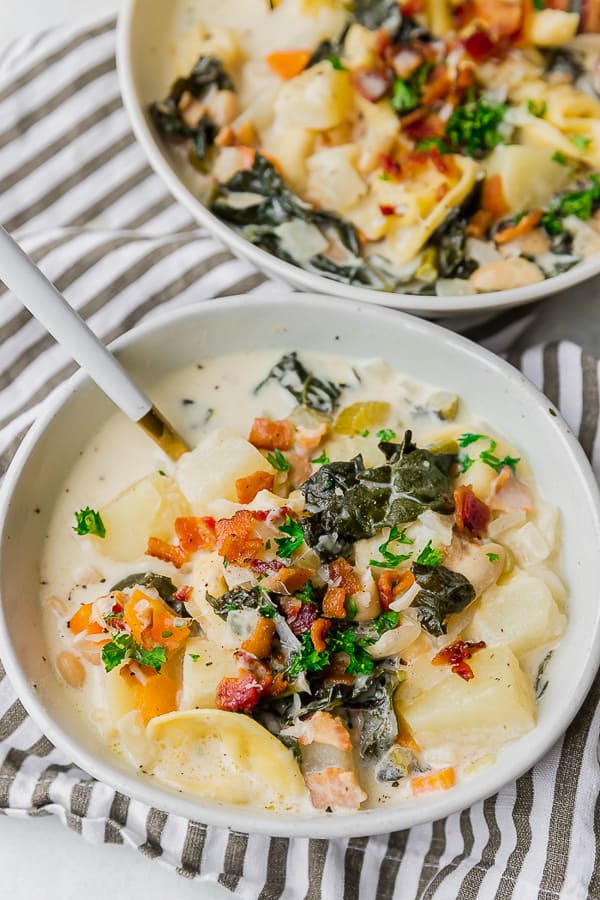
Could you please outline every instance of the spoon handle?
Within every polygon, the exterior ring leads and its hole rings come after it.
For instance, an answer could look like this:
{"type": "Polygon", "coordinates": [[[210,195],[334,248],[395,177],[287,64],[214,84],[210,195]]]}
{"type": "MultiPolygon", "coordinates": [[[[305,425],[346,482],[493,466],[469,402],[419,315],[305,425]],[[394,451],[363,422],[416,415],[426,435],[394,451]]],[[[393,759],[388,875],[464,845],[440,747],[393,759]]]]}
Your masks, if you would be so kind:
{"type": "Polygon", "coordinates": [[[137,422],[152,411],[152,403],[145,393],[137,386],[117,360],[69,304],[55,287],[31,261],[14,239],[0,225],[0,276],[7,288],[14,292],[21,302],[58,342],[62,344],[109,398],[133,421],[137,422]]]}

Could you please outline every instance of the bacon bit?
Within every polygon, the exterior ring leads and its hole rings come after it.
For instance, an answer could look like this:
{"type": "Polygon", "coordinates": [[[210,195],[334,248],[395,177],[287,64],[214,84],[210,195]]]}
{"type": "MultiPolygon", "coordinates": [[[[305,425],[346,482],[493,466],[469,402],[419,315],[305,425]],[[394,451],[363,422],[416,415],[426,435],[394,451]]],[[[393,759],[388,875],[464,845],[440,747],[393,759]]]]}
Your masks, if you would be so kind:
{"type": "Polygon", "coordinates": [[[330,618],[335,618],[342,619],[346,617],[345,601],[346,597],[346,593],[343,587],[331,587],[330,585],[323,599],[322,608],[324,615],[330,618]]]}
{"type": "Polygon", "coordinates": [[[497,244],[503,244],[516,239],[528,233],[539,224],[542,216],[542,209],[537,209],[521,217],[517,224],[501,229],[495,234],[494,239],[497,244]]]}
{"type": "Polygon", "coordinates": [[[405,16],[413,17],[425,11],[426,5],[426,0],[407,0],[407,2],[401,2],[400,5],[402,11],[405,16]]]}
{"type": "Polygon", "coordinates": [[[472,86],[475,80],[475,73],[473,64],[468,61],[465,61],[459,64],[456,79],[456,87],[458,91],[462,93],[466,89],[472,86]]]}
{"type": "MultiPolygon", "coordinates": [[[[312,637],[312,630],[314,625],[319,621],[326,621],[319,618],[319,611],[315,604],[311,603],[301,603],[301,606],[297,613],[288,618],[288,624],[294,634],[299,635],[304,633],[310,630],[312,637]]],[[[328,627],[331,625],[328,622],[328,627]]],[[[324,650],[324,643],[322,648],[324,650]]]]}
{"type": "Polygon", "coordinates": [[[352,742],[348,731],[339,718],[335,717],[328,712],[319,711],[303,721],[303,733],[299,737],[299,742],[303,747],[315,743],[319,743],[332,746],[342,751],[352,751],[352,742]]]}
{"type": "Polygon", "coordinates": [[[310,460],[305,456],[292,451],[287,453],[286,458],[290,467],[287,474],[288,480],[292,487],[297,487],[304,483],[309,478],[312,473],[312,466],[310,460]]]}
{"type": "Polygon", "coordinates": [[[284,420],[277,421],[266,418],[255,418],[252,427],[248,441],[260,449],[275,450],[273,449],[288,450],[293,446],[294,440],[294,426],[291,422],[284,420]]]}
{"type": "Polygon", "coordinates": [[[215,543],[215,519],[211,517],[179,517],[175,519],[174,528],[179,541],[179,545],[183,551],[187,551],[188,555],[201,549],[209,550],[214,549],[215,543]]]}
{"type": "Polygon", "coordinates": [[[474,32],[462,42],[466,52],[476,61],[480,62],[490,57],[493,53],[496,46],[487,33],[480,30],[474,32]]]}
{"type": "Polygon", "coordinates": [[[445,790],[454,786],[456,782],[456,776],[454,768],[448,766],[448,768],[431,773],[416,776],[411,779],[411,792],[416,796],[438,790],[445,790]]]}
{"type": "Polygon", "coordinates": [[[330,665],[325,668],[323,672],[323,682],[326,688],[336,684],[353,685],[356,679],[355,675],[347,672],[346,670],[350,661],[348,655],[343,653],[337,653],[333,655],[330,665]]]}
{"type": "Polygon", "coordinates": [[[225,677],[217,684],[215,699],[216,708],[229,711],[251,713],[259,702],[263,693],[263,687],[255,679],[251,672],[238,678],[232,677],[225,677]]]}
{"type": "Polygon", "coordinates": [[[426,150],[415,150],[409,153],[402,161],[402,166],[404,174],[409,177],[420,176],[424,168],[431,164],[433,164],[437,170],[451,178],[458,179],[460,176],[460,171],[452,155],[448,154],[442,155],[436,146],[426,150]]]}
{"type": "Polygon", "coordinates": [[[409,48],[402,48],[391,58],[391,63],[397,76],[402,79],[406,79],[422,64],[423,60],[422,56],[414,50],[409,48]]]}
{"type": "Polygon", "coordinates": [[[173,601],[184,603],[188,602],[193,592],[193,587],[190,585],[182,585],[175,593],[173,596],[173,601]]]}
{"type": "Polygon", "coordinates": [[[381,204],[379,207],[381,214],[385,216],[389,216],[396,213],[396,209],[394,206],[381,204]]]}
{"type": "Polygon", "coordinates": [[[471,485],[461,485],[454,492],[456,525],[459,531],[468,528],[474,536],[481,537],[487,528],[490,518],[490,511],[487,505],[475,495],[471,485]]]}
{"type": "Polygon", "coordinates": [[[506,214],[509,209],[504,195],[502,179],[501,175],[497,173],[485,179],[483,188],[481,205],[484,210],[491,214],[494,219],[500,218],[506,214]]]}
{"type": "Polygon", "coordinates": [[[412,585],[415,579],[413,574],[408,570],[401,572],[394,570],[387,570],[382,573],[377,581],[377,588],[381,604],[386,612],[395,598],[395,597],[404,592],[412,585]]]}
{"type": "Polygon", "coordinates": [[[403,119],[402,123],[403,129],[411,139],[415,141],[428,139],[442,137],[445,131],[445,124],[441,118],[435,113],[430,113],[407,122],[408,116],[403,119]]]}
{"type": "Polygon", "coordinates": [[[281,673],[277,673],[270,684],[264,688],[265,695],[271,698],[278,697],[288,689],[289,685],[281,673]]]}
{"type": "Polygon", "coordinates": [[[254,559],[250,561],[250,567],[255,573],[269,575],[280,570],[285,567],[284,563],[278,560],[264,560],[254,559]]]}
{"type": "Polygon", "coordinates": [[[370,69],[361,69],[354,72],[352,78],[353,85],[359,94],[369,101],[374,103],[380,100],[390,91],[392,84],[392,79],[386,70],[370,69]]]}
{"type": "Polygon", "coordinates": [[[441,63],[434,68],[430,75],[422,96],[422,104],[427,107],[436,101],[446,97],[450,90],[452,83],[445,63],[441,63]]]}
{"type": "Polygon", "coordinates": [[[291,594],[302,589],[311,578],[313,574],[313,570],[305,568],[284,567],[278,571],[277,578],[291,594]]]}
{"type": "Polygon", "coordinates": [[[242,649],[234,651],[234,658],[241,671],[249,672],[253,675],[255,679],[264,689],[272,683],[272,669],[269,661],[263,661],[253,654],[242,649]]]}
{"type": "Polygon", "coordinates": [[[276,628],[274,620],[260,615],[258,621],[250,637],[240,644],[242,649],[260,659],[268,658],[271,653],[272,643],[276,628]]]}
{"type": "Polygon", "coordinates": [[[310,794],[312,804],[317,809],[334,809],[338,808],[353,809],[358,809],[367,796],[358,783],[354,771],[345,771],[339,767],[329,767],[322,771],[310,774],[304,776],[305,782],[310,794]]]}
{"type": "Polygon", "coordinates": [[[252,502],[259,491],[265,489],[272,492],[274,481],[274,475],[266,471],[258,470],[250,475],[236,480],[236,491],[239,502],[243,504],[252,502]]]}
{"type": "Polygon", "coordinates": [[[334,587],[342,587],[347,597],[363,589],[361,583],[352,566],[342,556],[328,565],[328,580],[330,585],[334,587]]]}
{"type": "Polygon", "coordinates": [[[458,675],[466,681],[470,680],[474,677],[474,673],[466,660],[470,659],[474,653],[486,647],[485,641],[473,642],[465,642],[458,640],[452,644],[445,647],[436,654],[431,661],[433,665],[439,666],[448,664],[451,668],[452,672],[458,675]]]}
{"type": "MultiPolygon", "coordinates": [[[[331,620],[324,618],[316,618],[310,627],[310,633],[313,645],[317,652],[321,652],[325,650],[326,646],[324,638],[331,627],[331,620]]],[[[307,606],[310,604],[306,604],[303,606],[307,606]]]]}
{"type": "Polygon", "coordinates": [[[328,423],[323,423],[315,428],[310,428],[297,427],[296,432],[296,443],[297,447],[304,451],[311,451],[317,449],[320,445],[327,432],[329,427],[328,423]]]}
{"type": "Polygon", "coordinates": [[[165,562],[173,564],[176,568],[180,568],[187,560],[187,553],[179,546],[171,545],[161,539],[154,537],[150,537],[148,543],[145,554],[160,559],[165,562]]]}
{"type": "Polygon", "coordinates": [[[467,235],[477,238],[483,238],[491,225],[494,218],[490,212],[480,208],[471,218],[466,229],[467,235]]]}
{"type": "Polygon", "coordinates": [[[487,502],[490,509],[500,511],[521,510],[528,511],[532,509],[531,495],[528,486],[516,478],[509,466],[505,466],[492,483],[490,493],[487,502]]]}
{"type": "Polygon", "coordinates": [[[390,156],[386,154],[381,154],[379,157],[379,163],[386,173],[394,178],[399,179],[402,175],[402,166],[390,156]]]}
{"type": "Polygon", "coordinates": [[[523,5],[522,0],[475,0],[475,17],[486,23],[494,37],[499,38],[512,36],[518,34],[523,18],[523,5]]]}
{"type": "MultiPolygon", "coordinates": [[[[290,619],[296,616],[303,607],[302,601],[296,597],[290,597],[282,596],[278,598],[278,604],[282,613],[288,620],[288,625],[290,619]]],[[[309,606],[313,604],[305,604],[309,606]]]]}
{"type": "Polygon", "coordinates": [[[263,547],[263,541],[253,536],[256,518],[261,518],[256,511],[248,510],[239,510],[232,518],[217,520],[215,525],[216,539],[216,546],[219,554],[225,558],[228,562],[243,566],[251,565],[257,554],[263,547]]]}

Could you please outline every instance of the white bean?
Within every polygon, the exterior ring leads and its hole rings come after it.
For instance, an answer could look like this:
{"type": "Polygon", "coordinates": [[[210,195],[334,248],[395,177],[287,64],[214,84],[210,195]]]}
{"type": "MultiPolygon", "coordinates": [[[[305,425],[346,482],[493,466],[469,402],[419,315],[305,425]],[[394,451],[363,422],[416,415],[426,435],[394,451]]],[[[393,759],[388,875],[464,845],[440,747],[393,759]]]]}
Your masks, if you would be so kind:
{"type": "Polygon", "coordinates": [[[69,686],[75,688],[81,688],[85,681],[86,674],[84,666],[80,658],[70,651],[61,651],[56,658],[56,667],[60,675],[69,686]]]}
{"type": "Polygon", "coordinates": [[[506,290],[536,283],[544,280],[544,276],[541,270],[534,263],[522,258],[513,258],[489,263],[479,267],[470,277],[470,285],[480,292],[506,290]]]}

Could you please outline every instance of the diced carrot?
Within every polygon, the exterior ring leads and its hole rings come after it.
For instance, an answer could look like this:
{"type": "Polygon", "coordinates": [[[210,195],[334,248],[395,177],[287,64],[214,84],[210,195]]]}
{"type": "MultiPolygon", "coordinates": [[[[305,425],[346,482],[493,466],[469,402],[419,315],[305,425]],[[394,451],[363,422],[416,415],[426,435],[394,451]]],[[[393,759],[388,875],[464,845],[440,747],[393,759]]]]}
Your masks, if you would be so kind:
{"type": "Polygon", "coordinates": [[[285,450],[289,450],[293,446],[294,438],[294,426],[291,422],[284,420],[277,421],[266,418],[256,418],[253,423],[249,438],[249,442],[259,449],[265,449],[272,450],[276,449],[285,450]]]}
{"type": "Polygon", "coordinates": [[[324,597],[322,607],[323,613],[326,617],[342,619],[346,617],[345,601],[346,593],[343,587],[329,587],[324,597]]]}
{"type": "Polygon", "coordinates": [[[177,702],[178,684],[171,678],[163,672],[149,675],[144,685],[137,680],[134,687],[136,708],[140,711],[145,725],[154,717],[177,710],[177,702]]]}
{"type": "Polygon", "coordinates": [[[250,637],[241,644],[241,649],[261,659],[267,658],[271,653],[272,643],[276,628],[274,620],[260,615],[258,621],[250,637]]]}
{"type": "Polygon", "coordinates": [[[414,582],[414,575],[408,570],[400,573],[396,570],[385,570],[376,582],[380,600],[384,610],[387,610],[397,595],[407,590],[414,582]]]}
{"type": "Polygon", "coordinates": [[[148,544],[146,550],[146,555],[152,556],[172,564],[179,569],[186,561],[187,555],[181,547],[172,545],[156,537],[149,537],[148,544]]]}
{"type": "Polygon", "coordinates": [[[358,577],[352,566],[342,557],[341,557],[329,564],[328,568],[329,578],[329,583],[333,586],[342,588],[347,596],[349,596],[361,590],[362,586],[358,577]]]}
{"type": "Polygon", "coordinates": [[[310,630],[311,638],[316,651],[321,652],[326,649],[326,646],[324,638],[331,626],[331,620],[324,618],[317,618],[312,624],[310,630]]]}
{"type": "Polygon", "coordinates": [[[456,782],[456,776],[454,767],[448,767],[448,768],[425,774],[416,776],[411,779],[411,792],[416,796],[438,790],[445,790],[454,786],[456,782]]]}
{"type": "Polygon", "coordinates": [[[471,217],[467,226],[466,231],[469,236],[480,238],[484,237],[485,234],[493,221],[493,216],[488,210],[480,209],[471,217]]]}
{"type": "Polygon", "coordinates": [[[134,589],[125,605],[124,612],[124,619],[136,641],[146,649],[151,649],[156,646],[162,646],[170,652],[174,651],[189,637],[190,631],[189,626],[176,623],[177,617],[173,612],[162,600],[154,598],[138,589],[134,589]]]}
{"type": "Polygon", "coordinates": [[[89,635],[96,634],[101,634],[104,630],[99,623],[91,621],[92,603],[84,603],[69,620],[68,627],[76,635],[86,630],[89,635]]]}
{"type": "Polygon", "coordinates": [[[506,214],[509,210],[504,194],[503,187],[502,178],[500,174],[496,173],[486,179],[484,183],[482,195],[482,208],[493,216],[493,218],[499,218],[506,214]]]}
{"type": "Polygon", "coordinates": [[[521,2],[513,2],[513,0],[476,0],[474,9],[475,17],[487,24],[492,35],[496,38],[508,37],[517,33],[521,25],[523,17],[523,7],[521,2]]]}
{"type": "Polygon", "coordinates": [[[311,57],[311,52],[307,50],[292,49],[272,52],[265,57],[265,61],[272,71],[280,77],[287,80],[297,75],[305,69],[311,57]]]}
{"type": "Polygon", "coordinates": [[[265,471],[258,470],[250,475],[236,480],[236,491],[239,503],[250,503],[259,491],[264,490],[273,491],[274,475],[265,471]]]}
{"type": "Polygon", "coordinates": [[[504,244],[528,233],[539,224],[542,216],[542,209],[537,209],[521,217],[517,224],[500,230],[496,232],[494,239],[497,244],[504,244]]]}
{"type": "Polygon", "coordinates": [[[229,562],[239,565],[249,565],[263,547],[263,542],[258,538],[254,537],[254,528],[257,515],[255,511],[245,510],[240,510],[231,518],[218,520],[215,525],[216,537],[216,544],[219,554],[229,562]]]}
{"type": "Polygon", "coordinates": [[[179,517],[175,519],[174,528],[179,541],[179,545],[181,549],[189,554],[201,549],[213,549],[215,545],[215,520],[211,517],[179,517]]]}

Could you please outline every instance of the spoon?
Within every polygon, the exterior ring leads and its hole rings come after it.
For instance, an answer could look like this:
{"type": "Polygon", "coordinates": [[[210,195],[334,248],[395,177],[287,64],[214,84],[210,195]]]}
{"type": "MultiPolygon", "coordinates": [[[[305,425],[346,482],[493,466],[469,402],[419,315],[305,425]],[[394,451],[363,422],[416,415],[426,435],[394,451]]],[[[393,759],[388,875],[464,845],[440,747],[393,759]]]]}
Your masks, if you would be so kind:
{"type": "Polygon", "coordinates": [[[106,347],[53,285],[35,265],[12,237],[0,225],[0,278],[32,314],[63,347],[100,388],[126,416],[141,427],[161,448],[168,457],[175,461],[190,448],[106,347]]]}

